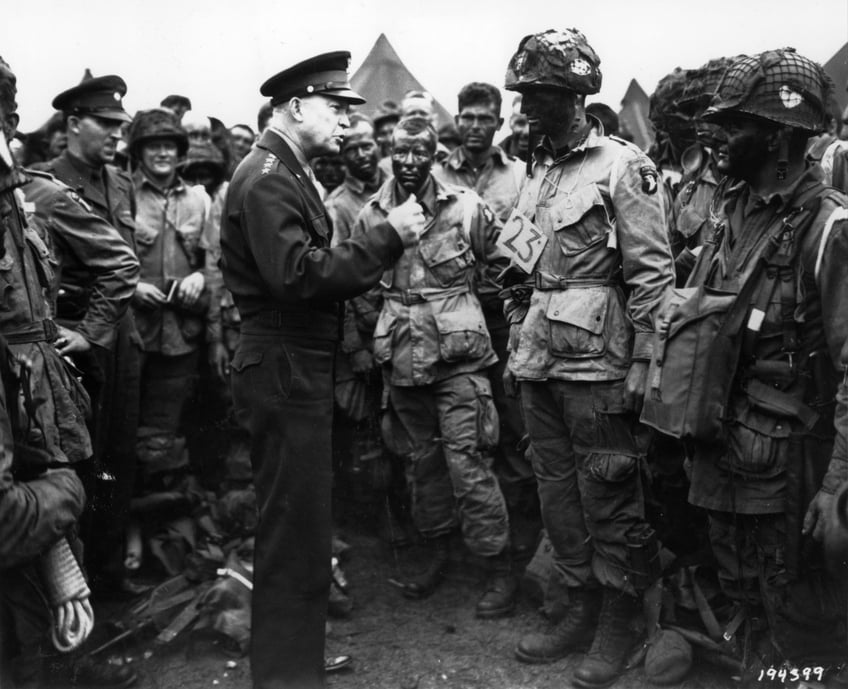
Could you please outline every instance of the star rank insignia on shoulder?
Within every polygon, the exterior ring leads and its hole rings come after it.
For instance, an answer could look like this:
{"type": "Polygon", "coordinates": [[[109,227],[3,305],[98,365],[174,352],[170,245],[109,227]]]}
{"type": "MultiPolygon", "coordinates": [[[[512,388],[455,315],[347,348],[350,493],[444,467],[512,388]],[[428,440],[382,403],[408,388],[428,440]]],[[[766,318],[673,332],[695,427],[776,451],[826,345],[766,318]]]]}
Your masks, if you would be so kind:
{"type": "Polygon", "coordinates": [[[276,156],[272,153],[269,153],[264,161],[261,173],[263,175],[269,174],[273,165],[276,160],[276,156]]]}

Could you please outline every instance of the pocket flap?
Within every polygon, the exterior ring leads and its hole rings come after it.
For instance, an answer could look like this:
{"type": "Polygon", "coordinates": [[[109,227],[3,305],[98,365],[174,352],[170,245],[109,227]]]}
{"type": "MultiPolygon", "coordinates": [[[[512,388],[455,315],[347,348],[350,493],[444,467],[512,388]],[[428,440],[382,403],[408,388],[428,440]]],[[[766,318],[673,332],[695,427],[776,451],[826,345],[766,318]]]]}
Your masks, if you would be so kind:
{"type": "Polygon", "coordinates": [[[560,292],[554,292],[551,296],[546,312],[547,319],[576,326],[597,335],[601,335],[604,330],[609,299],[609,288],[601,286],[578,289],[571,289],[560,292]]]}
{"type": "Polygon", "coordinates": [[[392,333],[396,325],[397,317],[383,310],[378,318],[373,335],[374,338],[379,338],[384,337],[392,333]]]}
{"type": "Polygon", "coordinates": [[[159,234],[158,230],[139,223],[135,230],[135,238],[137,242],[145,246],[150,246],[154,244],[159,234]]]}
{"type": "Polygon", "coordinates": [[[259,351],[246,351],[236,353],[231,364],[233,370],[240,372],[251,366],[260,364],[263,358],[263,352],[259,351]]]}
{"type": "Polygon", "coordinates": [[[564,199],[551,208],[550,213],[555,228],[565,227],[576,223],[596,205],[603,205],[603,200],[600,190],[596,184],[589,184],[574,190],[564,199]]]}
{"type": "Polygon", "coordinates": [[[485,322],[481,312],[475,309],[464,309],[460,310],[437,314],[433,314],[438,332],[443,335],[459,332],[477,332],[483,334],[487,333],[485,322]]]}
{"type": "Polygon", "coordinates": [[[436,239],[422,242],[419,244],[418,251],[425,263],[429,266],[435,266],[456,258],[462,255],[469,250],[470,246],[458,232],[451,232],[442,235],[436,239]]]}

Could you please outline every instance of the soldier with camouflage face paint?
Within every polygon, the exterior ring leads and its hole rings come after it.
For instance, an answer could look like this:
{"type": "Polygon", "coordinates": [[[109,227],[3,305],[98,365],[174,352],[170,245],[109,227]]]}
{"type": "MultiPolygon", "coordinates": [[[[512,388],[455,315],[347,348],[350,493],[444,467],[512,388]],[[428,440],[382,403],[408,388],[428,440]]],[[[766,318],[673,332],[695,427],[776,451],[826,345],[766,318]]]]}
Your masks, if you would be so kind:
{"type": "Polygon", "coordinates": [[[725,175],[710,209],[710,235],[687,284],[746,296],[738,341],[738,360],[721,415],[722,439],[693,439],[690,502],[708,511],[710,539],[723,592],[736,605],[723,623],[734,620],[724,638],[738,639],[740,654],[751,663],[791,662],[804,664],[833,650],[844,658],[844,583],[831,580],[821,566],[819,546],[837,489],[848,479],[845,370],[848,363],[848,198],[823,184],[821,168],[804,160],[808,138],[824,129],[832,83],[820,65],[788,48],[737,58],[723,74],[703,119],[720,126],[724,136],[716,151],[718,172],[725,175]]]}
{"type": "Polygon", "coordinates": [[[641,474],[646,449],[644,432],[637,422],[651,350],[654,306],[673,281],[673,265],[666,235],[664,208],[655,165],[636,147],[618,138],[603,136],[585,116],[585,96],[600,91],[599,59],[579,30],[541,32],[523,39],[507,70],[506,88],[520,92],[532,132],[543,136],[533,155],[533,175],[518,200],[516,211],[500,235],[514,263],[512,296],[505,305],[511,325],[510,385],[517,379],[532,449],[544,521],[554,548],[555,571],[570,591],[566,615],[550,634],[528,634],[521,639],[515,653],[525,663],[553,662],[594,639],[590,650],[574,674],[574,685],[599,688],[615,681],[636,638],[630,626],[640,607],[638,598],[658,575],[657,543],[645,519],[641,474]]]}

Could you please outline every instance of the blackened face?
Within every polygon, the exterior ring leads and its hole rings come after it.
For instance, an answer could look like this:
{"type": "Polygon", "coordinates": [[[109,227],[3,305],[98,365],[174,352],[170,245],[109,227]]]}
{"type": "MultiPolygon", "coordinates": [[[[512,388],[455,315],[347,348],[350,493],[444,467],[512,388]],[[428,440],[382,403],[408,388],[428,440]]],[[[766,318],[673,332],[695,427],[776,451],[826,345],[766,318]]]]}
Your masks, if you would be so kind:
{"type": "Polygon", "coordinates": [[[521,113],[525,114],[531,132],[548,136],[554,139],[569,135],[576,110],[576,93],[567,90],[539,87],[530,87],[523,91],[521,113]]]}
{"type": "Polygon", "coordinates": [[[513,136],[517,143],[517,149],[522,155],[526,156],[529,146],[529,125],[526,115],[519,113],[512,116],[510,120],[510,128],[513,136]]]}
{"type": "Polygon", "coordinates": [[[426,131],[415,135],[410,134],[402,130],[395,130],[391,157],[393,173],[399,185],[409,193],[417,192],[424,185],[431,170],[435,157],[435,142],[426,131]]]}
{"type": "Polygon", "coordinates": [[[312,162],[312,167],[316,177],[328,192],[339,186],[344,180],[346,172],[344,160],[341,155],[325,155],[314,159],[312,162]]]}
{"type": "Polygon", "coordinates": [[[346,132],[344,143],[342,149],[342,154],[350,174],[357,179],[368,182],[374,179],[377,173],[379,150],[373,136],[372,128],[365,123],[354,127],[346,132]]]}
{"type": "Polygon", "coordinates": [[[720,123],[727,140],[719,146],[717,153],[717,168],[722,174],[747,181],[752,179],[762,166],[764,160],[769,154],[768,139],[772,129],[754,119],[729,117],[720,123]]]}

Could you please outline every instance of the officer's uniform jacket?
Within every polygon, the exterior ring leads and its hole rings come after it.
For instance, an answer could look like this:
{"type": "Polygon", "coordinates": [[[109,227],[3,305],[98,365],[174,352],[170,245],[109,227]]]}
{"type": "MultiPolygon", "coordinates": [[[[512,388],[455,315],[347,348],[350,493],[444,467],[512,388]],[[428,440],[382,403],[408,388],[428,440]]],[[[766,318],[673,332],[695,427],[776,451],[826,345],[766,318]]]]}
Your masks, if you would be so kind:
{"type": "Polygon", "coordinates": [[[442,182],[472,189],[487,203],[502,223],[506,221],[512,210],[526,181],[526,164],[509,155],[501,148],[497,146],[492,147],[490,156],[484,166],[478,170],[472,169],[461,146],[453,150],[445,161],[440,165],[435,167],[433,173],[442,182]]]}
{"type": "Polygon", "coordinates": [[[127,243],[134,248],[135,208],[132,180],[129,174],[112,165],[105,165],[100,168],[93,168],[83,161],[75,157],[66,150],[58,157],[37,167],[51,174],[66,184],[89,204],[94,212],[115,227],[127,243]]]}
{"type": "MultiPolygon", "coordinates": [[[[139,167],[134,176],[137,209],[136,224],[136,242],[141,269],[141,281],[153,284],[167,295],[174,280],[178,281],[203,268],[203,253],[199,246],[207,215],[208,198],[202,187],[187,186],[178,176],[171,187],[163,189],[154,184],[139,167]]],[[[135,320],[142,339],[144,351],[158,352],[170,356],[182,355],[196,350],[205,326],[204,321],[209,299],[202,297],[197,306],[189,310],[181,308],[175,301],[152,309],[135,308],[135,320]]]]}
{"type": "MultiPolygon", "coordinates": [[[[486,326],[479,298],[475,292],[478,262],[490,273],[498,274],[508,263],[496,244],[500,225],[489,207],[472,191],[442,184],[431,175],[418,199],[424,210],[426,225],[418,244],[408,248],[393,268],[385,272],[380,284],[382,306],[373,335],[373,350],[375,361],[384,366],[389,384],[403,386],[427,385],[460,373],[478,371],[497,361],[486,326]]],[[[394,179],[390,178],[362,210],[355,226],[354,237],[371,232],[400,201],[394,179]]]]}
{"type": "Polygon", "coordinates": [[[108,348],[114,342],[117,325],[127,309],[138,280],[139,263],[131,247],[109,223],[91,211],[90,206],[69,187],[46,173],[31,171],[31,181],[23,187],[24,194],[37,220],[45,229],[57,263],[54,289],[58,291],[66,273],[75,276],[79,290],[74,301],[80,310],[74,319],[67,312],[59,322],[76,330],[92,344],[108,348]]]}
{"type": "Polygon", "coordinates": [[[382,271],[402,252],[402,244],[395,230],[383,219],[370,234],[330,250],[331,227],[317,189],[305,171],[308,165],[295,154],[296,144],[269,128],[243,160],[230,182],[221,234],[222,264],[225,285],[232,293],[243,322],[256,317],[269,319],[279,325],[285,321],[293,328],[304,329],[316,337],[339,339],[339,302],[359,290],[363,291],[378,281],[382,271]]]}
{"type": "MultiPolygon", "coordinates": [[[[775,395],[784,394],[812,406],[822,417],[811,433],[824,440],[832,433],[830,402],[848,364],[848,209],[848,198],[832,190],[822,201],[815,218],[801,240],[797,258],[791,267],[795,275],[785,283],[794,286],[791,296],[783,294],[783,278],[770,297],[753,350],[736,375],[746,383],[733,389],[728,409],[728,445],[721,454],[706,451],[695,455],[689,501],[708,509],[754,513],[779,513],[785,510],[786,474],[793,434],[810,433],[789,415],[765,408],[777,402],[775,395]],[[798,337],[797,351],[789,355],[785,350],[783,311],[787,296],[794,304],[792,322],[798,337]],[[765,385],[766,394],[758,394],[754,381],[765,385]],[[730,469],[738,476],[732,482],[730,469]]],[[[783,190],[765,199],[754,194],[745,182],[729,183],[715,209],[714,223],[725,235],[710,263],[699,262],[688,284],[704,284],[728,292],[738,292],[759,261],[768,237],[781,228],[782,219],[790,217],[799,197],[823,178],[819,165],[811,165],[804,174],[783,190]]],[[[832,494],[848,477],[848,388],[843,381],[836,396],[836,442],[823,487],[832,494]]]]}
{"type": "Polygon", "coordinates": [[[557,159],[545,144],[536,149],[533,175],[518,200],[517,210],[534,223],[547,240],[531,276],[533,288],[528,302],[509,298],[505,308],[511,327],[509,368],[521,380],[613,381],[625,377],[633,360],[650,359],[655,306],[674,279],[674,268],[668,241],[663,202],[653,163],[634,145],[591,129],[585,141],[557,159]]]}

